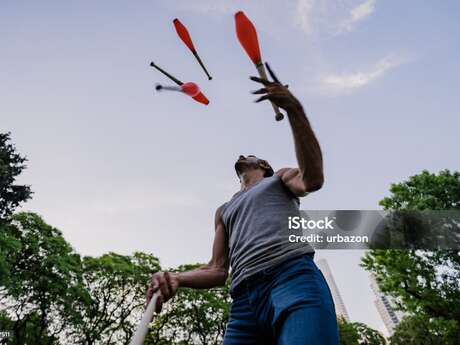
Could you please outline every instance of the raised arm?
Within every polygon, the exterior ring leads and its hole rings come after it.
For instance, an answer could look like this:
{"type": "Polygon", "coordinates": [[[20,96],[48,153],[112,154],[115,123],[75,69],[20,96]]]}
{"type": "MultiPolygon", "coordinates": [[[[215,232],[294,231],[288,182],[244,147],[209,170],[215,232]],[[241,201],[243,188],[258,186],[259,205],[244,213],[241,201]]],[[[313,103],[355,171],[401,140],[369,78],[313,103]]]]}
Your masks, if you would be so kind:
{"type": "Polygon", "coordinates": [[[300,102],[292,95],[287,86],[282,85],[278,80],[267,64],[268,70],[274,81],[272,82],[256,77],[251,77],[252,80],[262,83],[265,87],[252,93],[257,94],[265,94],[256,101],[270,100],[280,107],[286,110],[291,127],[294,139],[296,156],[298,163],[298,168],[285,168],[278,171],[277,173],[289,189],[298,196],[303,196],[310,192],[316,191],[322,187],[324,181],[322,155],[318,141],[313,131],[300,102]]]}
{"type": "Polygon", "coordinates": [[[228,276],[229,263],[228,258],[228,243],[225,228],[222,222],[219,208],[216,212],[215,219],[215,233],[211,259],[208,264],[197,269],[185,272],[158,272],[153,275],[151,281],[147,294],[147,304],[155,292],[158,292],[158,297],[156,309],[157,312],[161,311],[162,304],[170,299],[175,295],[178,288],[183,287],[199,289],[208,288],[224,285],[228,276]]]}

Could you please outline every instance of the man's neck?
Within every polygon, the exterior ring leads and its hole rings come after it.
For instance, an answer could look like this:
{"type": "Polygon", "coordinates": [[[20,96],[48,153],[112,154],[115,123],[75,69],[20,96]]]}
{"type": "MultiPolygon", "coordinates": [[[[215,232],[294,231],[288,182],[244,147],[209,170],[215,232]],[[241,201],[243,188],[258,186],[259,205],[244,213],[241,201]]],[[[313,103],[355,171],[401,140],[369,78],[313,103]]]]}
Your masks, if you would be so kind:
{"type": "Polygon", "coordinates": [[[264,178],[264,173],[263,171],[259,171],[255,171],[245,172],[241,174],[240,175],[241,189],[239,190],[245,190],[247,189],[258,182],[264,178]]]}

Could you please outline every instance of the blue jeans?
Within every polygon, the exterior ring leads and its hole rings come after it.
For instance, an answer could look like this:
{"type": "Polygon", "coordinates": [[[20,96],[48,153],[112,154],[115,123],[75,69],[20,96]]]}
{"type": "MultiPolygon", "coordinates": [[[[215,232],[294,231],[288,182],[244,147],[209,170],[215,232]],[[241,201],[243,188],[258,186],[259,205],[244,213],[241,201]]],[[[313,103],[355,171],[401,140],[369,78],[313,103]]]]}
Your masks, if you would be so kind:
{"type": "Polygon", "coordinates": [[[232,293],[233,301],[224,339],[223,345],[266,345],[273,344],[282,345],[339,345],[337,322],[333,302],[330,291],[324,278],[310,256],[302,256],[265,270],[246,279],[237,286],[232,293]]]}

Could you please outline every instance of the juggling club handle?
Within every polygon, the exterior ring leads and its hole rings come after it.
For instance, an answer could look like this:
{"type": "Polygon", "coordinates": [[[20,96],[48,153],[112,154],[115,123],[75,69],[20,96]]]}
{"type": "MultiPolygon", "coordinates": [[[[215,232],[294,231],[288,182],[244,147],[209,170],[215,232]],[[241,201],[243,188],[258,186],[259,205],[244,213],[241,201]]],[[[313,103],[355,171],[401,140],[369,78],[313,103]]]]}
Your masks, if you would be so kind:
{"type": "Polygon", "coordinates": [[[162,73],[179,86],[183,84],[182,82],[164,70],[158,66],[153,62],[152,63],[151,61],[150,66],[156,69],[162,73]]]}
{"type": "MultiPolygon", "coordinates": [[[[260,62],[260,63],[256,65],[256,67],[260,77],[267,80],[267,76],[266,73],[265,68],[262,62],[260,62]]],[[[278,107],[271,101],[270,101],[272,105],[274,111],[276,115],[275,116],[276,121],[280,121],[283,120],[284,116],[280,111],[278,107]]]]}
{"type": "Polygon", "coordinates": [[[136,331],[131,340],[129,345],[143,345],[144,341],[149,329],[149,325],[153,317],[158,296],[156,292],[152,297],[145,311],[136,331]]]}
{"type": "Polygon", "coordinates": [[[192,51],[193,54],[204,71],[208,78],[208,80],[212,80],[212,77],[207,70],[202,61],[200,57],[196,51],[192,51]]]}

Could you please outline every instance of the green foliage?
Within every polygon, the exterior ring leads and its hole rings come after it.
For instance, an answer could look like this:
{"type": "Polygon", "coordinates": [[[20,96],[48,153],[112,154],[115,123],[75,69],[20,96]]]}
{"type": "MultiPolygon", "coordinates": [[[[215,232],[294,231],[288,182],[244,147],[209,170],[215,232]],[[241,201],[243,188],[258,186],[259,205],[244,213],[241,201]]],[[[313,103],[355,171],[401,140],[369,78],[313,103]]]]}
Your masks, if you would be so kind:
{"type": "Polygon", "coordinates": [[[11,277],[11,271],[14,264],[15,258],[17,254],[21,248],[21,244],[20,240],[12,235],[14,232],[14,227],[6,222],[0,222],[0,293],[1,291],[1,287],[7,285],[11,277]]]}
{"type": "MultiPolygon", "coordinates": [[[[422,250],[372,250],[365,255],[362,260],[362,267],[374,273],[381,291],[393,297],[400,309],[410,314],[430,321],[430,325],[438,325],[444,322],[455,325],[450,329],[458,329],[460,318],[460,255],[458,250],[420,251],[422,250]]],[[[444,170],[437,175],[424,171],[418,175],[410,177],[408,181],[391,185],[391,196],[384,198],[380,203],[386,210],[451,210],[460,208],[460,173],[444,170]]],[[[429,332],[437,328],[426,327],[422,331],[429,332]]],[[[410,333],[406,331],[398,333],[400,338],[410,333]]],[[[460,341],[460,333],[457,332],[456,341],[460,341]]],[[[439,332],[431,334],[439,337],[439,332]]],[[[445,344],[451,344],[447,338],[445,344]]]]}
{"type": "Polygon", "coordinates": [[[394,333],[389,339],[391,345],[409,345],[428,344],[437,345],[456,344],[456,336],[459,331],[458,323],[452,320],[447,320],[440,318],[428,318],[422,315],[405,317],[396,328],[394,333]]]}
{"type": "Polygon", "coordinates": [[[379,204],[386,210],[437,210],[460,209],[460,172],[454,172],[452,173],[448,170],[441,171],[438,175],[430,173],[425,170],[421,174],[409,177],[408,181],[396,184],[392,184],[390,188],[392,195],[381,200],[379,204]]]}
{"type": "Polygon", "coordinates": [[[386,343],[385,338],[377,331],[373,329],[362,323],[356,322],[347,322],[344,318],[339,318],[338,321],[339,331],[340,345],[385,345],[386,343]]]}
{"type": "Polygon", "coordinates": [[[158,259],[149,254],[137,253],[129,257],[111,253],[98,257],[86,257],[82,259],[63,238],[60,231],[45,223],[41,217],[33,213],[20,213],[11,216],[11,222],[0,224],[1,232],[7,246],[3,248],[5,273],[0,282],[0,303],[2,310],[0,317],[0,330],[10,330],[12,334],[9,344],[58,344],[64,341],[74,344],[127,344],[142,314],[146,288],[151,274],[160,269],[158,259]]]}
{"type": "Polygon", "coordinates": [[[23,344],[29,339],[38,339],[33,342],[39,344],[52,344],[56,342],[61,332],[71,325],[71,320],[75,314],[74,309],[75,303],[84,293],[81,284],[80,275],[81,271],[80,258],[63,238],[60,231],[46,224],[38,215],[31,213],[20,213],[12,216],[10,224],[2,225],[2,232],[8,240],[10,250],[7,255],[8,261],[4,266],[8,267],[7,279],[3,279],[0,288],[0,303],[8,316],[12,321],[11,328],[14,335],[12,344],[23,344]]]}
{"type": "Polygon", "coordinates": [[[344,318],[339,318],[338,321],[339,333],[340,345],[354,345],[358,344],[359,335],[358,332],[354,326],[351,322],[347,322],[344,318]]]}
{"type": "Polygon", "coordinates": [[[25,163],[26,159],[17,153],[15,147],[9,142],[10,138],[10,133],[0,133],[0,220],[3,220],[11,215],[17,206],[21,203],[29,199],[31,195],[30,187],[25,185],[19,185],[14,183],[18,175],[22,172],[25,167],[25,163]]]}
{"type": "MultiPolygon", "coordinates": [[[[223,287],[206,290],[179,289],[177,294],[172,301],[164,306],[164,311],[155,318],[151,326],[148,338],[145,344],[178,345],[214,345],[221,344],[229,314],[231,300],[229,294],[229,282],[223,287]]],[[[186,271],[202,266],[200,265],[185,265],[179,267],[177,271],[186,271]]]]}
{"type": "Polygon", "coordinates": [[[400,308],[407,312],[416,314],[423,313],[432,317],[440,317],[448,319],[460,320],[460,305],[456,302],[460,301],[460,259],[457,251],[440,251],[426,252],[411,250],[374,250],[367,253],[362,260],[363,266],[374,273],[381,291],[395,298],[400,308]]]}
{"type": "Polygon", "coordinates": [[[25,163],[26,159],[18,154],[14,146],[9,142],[10,138],[10,133],[0,133],[0,286],[7,280],[10,267],[10,260],[8,253],[17,249],[20,244],[16,241],[10,239],[5,228],[8,223],[8,218],[19,205],[30,198],[31,192],[29,186],[15,184],[15,180],[25,167],[25,163]]]}
{"type": "Polygon", "coordinates": [[[81,319],[79,326],[72,335],[74,343],[89,344],[128,344],[138,322],[144,310],[145,294],[149,279],[154,272],[160,270],[158,259],[152,255],[138,252],[131,256],[125,256],[113,253],[109,253],[97,258],[91,257],[85,257],[82,264],[83,276],[83,284],[90,298],[84,301],[79,308],[81,319]]]}

